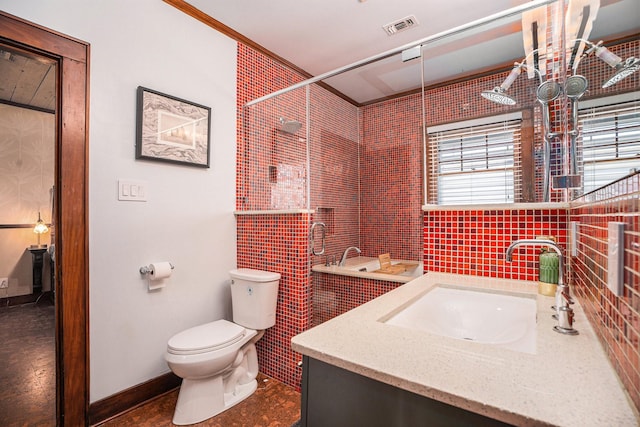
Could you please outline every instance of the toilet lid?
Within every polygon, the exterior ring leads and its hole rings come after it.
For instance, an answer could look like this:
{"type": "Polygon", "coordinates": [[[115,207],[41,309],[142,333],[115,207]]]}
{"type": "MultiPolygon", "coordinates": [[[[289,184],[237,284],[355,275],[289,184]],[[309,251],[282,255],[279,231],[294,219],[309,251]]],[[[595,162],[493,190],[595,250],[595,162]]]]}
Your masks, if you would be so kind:
{"type": "Polygon", "coordinates": [[[213,322],[191,328],[177,334],[168,340],[168,352],[175,354],[197,354],[224,348],[242,339],[245,334],[245,328],[234,323],[224,320],[218,320],[213,322]]]}

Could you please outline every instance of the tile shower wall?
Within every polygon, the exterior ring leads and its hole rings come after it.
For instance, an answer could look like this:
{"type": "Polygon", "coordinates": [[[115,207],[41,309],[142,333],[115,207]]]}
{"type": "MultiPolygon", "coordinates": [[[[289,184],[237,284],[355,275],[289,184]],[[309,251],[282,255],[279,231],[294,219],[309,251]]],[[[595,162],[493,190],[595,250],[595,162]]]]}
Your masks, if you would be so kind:
{"type": "Polygon", "coordinates": [[[336,255],[349,246],[359,244],[358,199],[358,108],[315,84],[309,88],[310,110],[306,110],[306,88],[299,89],[245,109],[246,102],[290,85],[301,79],[298,74],[245,46],[238,45],[238,104],[239,114],[237,168],[237,211],[257,210],[267,212],[237,216],[238,242],[238,266],[263,269],[282,273],[276,324],[257,344],[261,371],[295,387],[299,387],[300,373],[297,364],[301,357],[290,350],[290,338],[310,327],[311,291],[310,263],[324,262],[324,258],[311,260],[308,249],[310,222],[314,219],[328,224],[326,253],[336,255]],[[281,131],[278,117],[299,121],[303,125],[295,135],[281,131]],[[290,172],[296,172],[297,191],[289,184],[290,172]],[[299,213],[270,213],[271,210],[293,210],[299,213]],[[306,190],[307,178],[311,184],[309,201],[306,190]],[[305,212],[310,208],[316,211],[315,218],[305,212]],[[307,164],[307,148],[310,158],[307,164]]]}
{"type": "Polygon", "coordinates": [[[578,255],[571,259],[575,292],[622,382],[629,393],[636,408],[640,409],[640,173],[605,187],[582,197],[572,204],[570,220],[579,222],[579,227],[577,247],[578,255]],[[624,263],[624,291],[621,297],[615,296],[606,285],[608,269],[608,222],[625,222],[624,263]]]}
{"type": "MultiPolygon", "coordinates": [[[[280,283],[276,316],[276,325],[266,331],[265,336],[256,344],[261,372],[294,387],[300,387],[301,371],[296,367],[300,356],[291,351],[290,338],[310,327],[310,277],[308,251],[308,231],[310,219],[308,214],[273,215],[237,215],[237,259],[238,267],[254,268],[277,272],[282,275],[280,283]]],[[[237,111],[237,155],[236,208],[241,211],[256,207],[248,205],[252,175],[248,170],[250,150],[256,148],[248,145],[249,137],[245,132],[247,124],[244,120],[244,105],[249,101],[301,81],[303,77],[281,64],[238,42],[237,111]]],[[[271,123],[262,125],[273,129],[277,116],[271,123]]]]}
{"type": "Polygon", "coordinates": [[[321,221],[327,225],[325,255],[321,256],[312,256],[312,264],[324,263],[326,255],[339,257],[348,246],[361,246],[359,225],[360,207],[359,156],[360,151],[358,122],[359,118],[358,108],[317,85],[311,85],[310,90],[310,194],[310,208],[314,210],[314,221],[321,221]]]}
{"type": "Polygon", "coordinates": [[[422,116],[421,100],[420,96],[409,96],[362,108],[362,154],[360,175],[361,185],[361,228],[360,239],[364,255],[375,257],[384,253],[390,253],[393,259],[418,260],[421,252],[422,240],[419,231],[421,227],[422,215],[419,209],[422,203],[422,128],[419,124],[422,116]]]}
{"type": "Polygon", "coordinates": [[[542,235],[555,237],[560,246],[565,250],[567,246],[567,209],[489,210],[451,210],[424,211],[424,250],[423,259],[425,271],[431,271],[522,280],[538,280],[537,268],[540,248],[526,247],[518,248],[514,253],[512,262],[505,262],[505,252],[510,243],[519,239],[532,239],[542,235]]]}
{"type": "Polygon", "coordinates": [[[290,339],[311,327],[311,292],[308,251],[308,230],[310,218],[308,214],[292,214],[288,215],[237,215],[238,268],[251,268],[281,273],[279,288],[275,326],[266,330],[265,335],[256,345],[261,372],[296,388],[300,388],[301,372],[297,367],[297,363],[302,357],[291,350],[290,339]]]}

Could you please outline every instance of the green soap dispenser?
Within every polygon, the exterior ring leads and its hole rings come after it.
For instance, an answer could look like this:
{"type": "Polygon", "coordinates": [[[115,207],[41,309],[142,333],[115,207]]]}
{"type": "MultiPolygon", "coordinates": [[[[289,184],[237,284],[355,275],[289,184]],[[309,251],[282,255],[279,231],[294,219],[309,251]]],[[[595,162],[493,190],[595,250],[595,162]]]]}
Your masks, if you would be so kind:
{"type": "MultiPolygon", "coordinates": [[[[557,253],[547,247],[542,248],[539,258],[539,293],[548,296],[554,296],[558,282],[559,276],[559,257],[557,253]]],[[[544,239],[551,240],[555,242],[555,238],[551,236],[540,236],[539,239],[544,239]]]]}

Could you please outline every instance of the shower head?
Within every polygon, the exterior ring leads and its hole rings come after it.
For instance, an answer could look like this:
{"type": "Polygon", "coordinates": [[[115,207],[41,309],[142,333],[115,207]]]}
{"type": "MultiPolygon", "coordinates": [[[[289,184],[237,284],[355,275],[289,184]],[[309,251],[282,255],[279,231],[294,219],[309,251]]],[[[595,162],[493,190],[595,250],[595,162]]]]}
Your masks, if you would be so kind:
{"type": "Polygon", "coordinates": [[[520,64],[516,62],[512,70],[503,83],[492,90],[486,90],[481,92],[481,96],[493,102],[504,105],[515,105],[516,103],[514,98],[506,94],[506,92],[520,74],[524,63],[520,64]]]}
{"type": "Polygon", "coordinates": [[[560,96],[562,90],[560,84],[553,80],[547,80],[538,87],[536,93],[537,98],[541,103],[546,104],[554,100],[560,96]]]}
{"type": "Polygon", "coordinates": [[[506,94],[502,88],[498,86],[491,90],[486,90],[481,92],[481,96],[493,102],[504,105],[515,105],[516,103],[514,98],[506,94]]]}
{"type": "Polygon", "coordinates": [[[630,57],[623,63],[618,64],[616,67],[616,71],[602,86],[602,88],[606,88],[611,86],[617,83],[621,80],[634,73],[640,69],[640,59],[630,57]]]}
{"type": "Polygon", "coordinates": [[[634,73],[640,69],[640,59],[631,57],[624,61],[618,56],[613,53],[603,46],[601,40],[596,44],[586,41],[589,47],[585,54],[589,54],[595,51],[595,55],[610,66],[615,69],[615,73],[607,80],[603,83],[602,88],[607,88],[617,83],[628,76],[634,73]]]}
{"type": "Polygon", "coordinates": [[[576,100],[583,96],[587,90],[588,86],[588,81],[584,76],[580,75],[573,75],[568,77],[565,83],[565,93],[569,99],[576,100]]]}
{"type": "Polygon", "coordinates": [[[282,126],[282,131],[287,133],[294,134],[302,127],[301,123],[295,120],[290,120],[283,118],[285,117],[280,117],[279,120],[282,126]]]}

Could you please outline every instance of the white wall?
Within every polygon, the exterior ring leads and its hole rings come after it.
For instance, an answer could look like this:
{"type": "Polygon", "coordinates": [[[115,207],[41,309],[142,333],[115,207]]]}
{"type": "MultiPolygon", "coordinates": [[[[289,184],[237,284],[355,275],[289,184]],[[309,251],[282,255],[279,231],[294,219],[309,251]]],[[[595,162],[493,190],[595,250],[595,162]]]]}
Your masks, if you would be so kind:
{"type": "Polygon", "coordinates": [[[90,216],[90,401],[95,401],[169,371],[163,357],[168,338],[178,331],[206,321],[229,316],[228,270],[236,266],[235,220],[233,215],[235,195],[235,110],[236,43],[159,0],[32,0],[26,1],[0,0],[0,9],[12,14],[87,42],[91,43],[90,88],[90,216]],[[211,169],[135,160],[136,87],[140,85],[213,108],[211,169]],[[170,260],[176,267],[166,289],[149,293],[138,271],[139,267],[158,260],[170,260]],[[147,181],[148,202],[118,202],[117,197],[117,180],[122,178],[147,181]]]}

